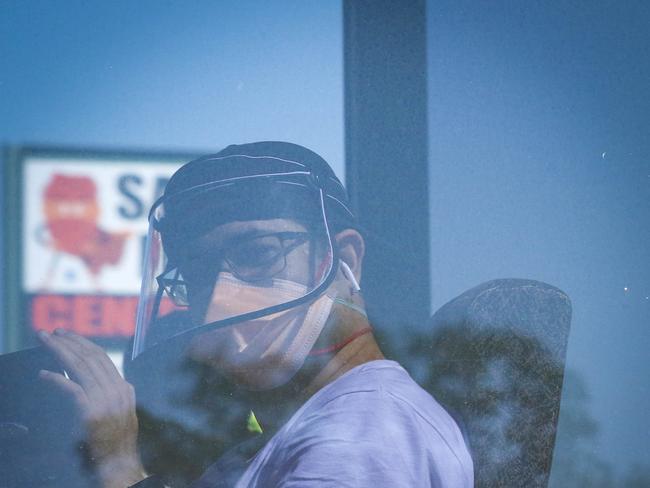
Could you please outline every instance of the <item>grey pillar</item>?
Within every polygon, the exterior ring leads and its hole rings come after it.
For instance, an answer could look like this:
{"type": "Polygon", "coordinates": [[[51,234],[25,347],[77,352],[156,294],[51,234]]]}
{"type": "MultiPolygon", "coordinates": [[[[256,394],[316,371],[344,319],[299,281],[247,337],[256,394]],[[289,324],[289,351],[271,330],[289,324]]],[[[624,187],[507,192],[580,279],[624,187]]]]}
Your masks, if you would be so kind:
{"type": "Polygon", "coordinates": [[[425,1],[353,0],[344,2],[345,124],[346,180],[352,202],[368,235],[368,250],[363,272],[362,285],[373,323],[380,328],[395,331],[407,327],[424,327],[430,314],[429,212],[428,205],[426,14],[425,1]]]}

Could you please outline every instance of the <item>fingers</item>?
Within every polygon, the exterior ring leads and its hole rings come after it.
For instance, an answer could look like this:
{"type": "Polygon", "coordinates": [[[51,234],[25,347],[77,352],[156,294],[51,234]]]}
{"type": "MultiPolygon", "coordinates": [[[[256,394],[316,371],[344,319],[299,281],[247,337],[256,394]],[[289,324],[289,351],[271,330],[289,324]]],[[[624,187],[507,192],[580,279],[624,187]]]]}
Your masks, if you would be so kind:
{"type": "Polygon", "coordinates": [[[53,385],[73,399],[78,407],[85,441],[91,457],[96,466],[110,465],[112,459],[127,457],[134,461],[135,465],[139,465],[139,458],[137,452],[137,442],[138,424],[135,409],[135,394],[132,386],[123,379],[104,350],[83,337],[61,330],[56,330],[54,334],[39,332],[38,336],[45,347],[53,353],[66,372],[70,375],[70,380],[61,374],[43,370],[38,374],[42,379],[53,385]]]}
{"type": "Polygon", "coordinates": [[[134,408],[135,402],[135,397],[129,384],[124,381],[108,356],[103,349],[86,339],[73,333],[58,329],[51,335],[40,335],[43,343],[51,349],[60,361],[72,380],[78,383],[83,389],[88,398],[88,408],[86,412],[89,416],[96,415],[116,414],[134,408]]]}
{"type": "Polygon", "coordinates": [[[80,352],[86,357],[94,357],[101,366],[107,378],[114,378],[121,377],[114,363],[110,359],[103,349],[94,343],[83,337],[73,333],[60,329],[56,329],[62,331],[60,333],[64,338],[77,345],[80,352]]]}
{"type": "Polygon", "coordinates": [[[88,399],[85,392],[81,386],[62,375],[61,374],[45,370],[42,370],[38,373],[40,378],[56,386],[73,398],[78,407],[83,410],[87,410],[88,406],[88,399]]]}
{"type": "Polygon", "coordinates": [[[96,354],[90,354],[81,348],[79,344],[74,342],[70,339],[69,334],[57,329],[54,334],[48,334],[44,332],[39,332],[38,336],[42,343],[54,354],[71,378],[78,383],[87,391],[91,390],[108,381],[106,377],[105,370],[100,364],[96,354]]]}
{"type": "Polygon", "coordinates": [[[44,345],[53,352],[73,381],[79,384],[87,396],[90,404],[94,406],[98,404],[106,411],[113,411],[118,412],[133,409],[135,405],[135,396],[132,386],[124,381],[114,364],[103,349],[87,339],[68,331],[57,329],[52,335],[40,331],[38,335],[44,345]]]}

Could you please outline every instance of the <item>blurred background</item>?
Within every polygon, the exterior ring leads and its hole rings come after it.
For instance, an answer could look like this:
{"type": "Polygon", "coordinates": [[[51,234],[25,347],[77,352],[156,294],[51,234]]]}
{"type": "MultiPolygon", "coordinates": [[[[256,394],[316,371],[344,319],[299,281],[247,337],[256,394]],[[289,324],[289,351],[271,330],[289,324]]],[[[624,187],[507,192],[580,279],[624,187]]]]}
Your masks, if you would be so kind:
{"type": "MultiPolygon", "coordinates": [[[[650,8],[645,1],[539,2],[426,1],[426,56],[421,69],[426,75],[426,122],[428,217],[429,276],[422,270],[430,313],[469,288],[494,278],[526,278],[547,282],[566,292],[574,305],[558,434],[551,477],[551,486],[650,486],[650,386],[648,382],[650,334],[650,131],[650,8]]],[[[71,314],[96,320],[97,308],[132,306],[138,291],[139,244],[146,229],[146,210],[177,165],[197,154],[215,152],[228,144],[262,140],[286,140],[307,146],[326,158],[343,180],[346,176],[346,135],[344,5],[336,1],[143,2],[6,1],[0,19],[0,142],[5,148],[3,167],[3,318],[0,351],[7,352],[28,346],[33,322],[40,316],[83,324],[71,314]],[[86,208],[78,210],[116,242],[98,263],[81,254],[53,252],[56,232],[43,236],[44,207],[60,210],[71,187],[85,187],[86,208]],[[50,297],[58,294],[96,297],[72,302],[50,297]]],[[[97,335],[118,361],[130,330],[114,322],[113,332],[97,335]]],[[[397,160],[386,170],[398,173],[409,166],[408,160],[397,160]]]]}

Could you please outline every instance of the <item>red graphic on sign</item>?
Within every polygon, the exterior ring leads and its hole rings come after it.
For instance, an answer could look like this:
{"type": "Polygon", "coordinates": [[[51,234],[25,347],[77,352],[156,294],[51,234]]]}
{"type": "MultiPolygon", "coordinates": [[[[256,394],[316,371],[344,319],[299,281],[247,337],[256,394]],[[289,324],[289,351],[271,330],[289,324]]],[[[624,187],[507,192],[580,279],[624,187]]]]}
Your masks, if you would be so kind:
{"type": "MultiPolygon", "coordinates": [[[[34,330],[43,330],[51,332],[58,328],[66,329],[87,337],[127,337],[132,336],[135,327],[136,313],[138,302],[138,296],[77,295],[32,295],[31,300],[31,322],[34,330]]],[[[161,300],[160,309],[162,315],[178,309],[170,299],[165,297],[161,300]]]]}
{"type": "MultiPolygon", "coordinates": [[[[100,209],[97,200],[97,190],[94,182],[90,177],[55,174],[44,190],[43,209],[46,221],[45,225],[49,232],[50,239],[48,243],[58,253],[65,253],[80,258],[89,270],[93,279],[99,274],[104,266],[117,264],[121,259],[128,232],[109,232],[98,227],[98,220],[100,209]]],[[[56,255],[48,272],[47,282],[54,272],[57,260],[56,255]]]]}

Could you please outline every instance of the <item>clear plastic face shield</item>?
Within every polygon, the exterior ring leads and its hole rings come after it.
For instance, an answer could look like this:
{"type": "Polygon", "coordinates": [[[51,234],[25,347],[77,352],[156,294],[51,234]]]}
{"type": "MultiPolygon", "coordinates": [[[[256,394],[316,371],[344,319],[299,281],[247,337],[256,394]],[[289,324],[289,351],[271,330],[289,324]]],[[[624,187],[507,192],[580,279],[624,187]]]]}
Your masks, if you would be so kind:
{"type": "Polygon", "coordinates": [[[133,349],[133,359],[161,344],[180,339],[187,342],[186,352],[193,358],[215,366],[237,381],[253,389],[265,389],[283,384],[300,368],[324,326],[331,309],[332,298],[326,293],[336,274],[336,254],[327,220],[324,192],[308,171],[281,175],[240,177],[193,187],[171,196],[163,197],[152,208],[146,247],[143,279],[133,349]]]}

